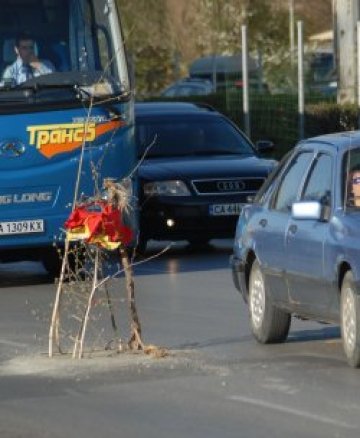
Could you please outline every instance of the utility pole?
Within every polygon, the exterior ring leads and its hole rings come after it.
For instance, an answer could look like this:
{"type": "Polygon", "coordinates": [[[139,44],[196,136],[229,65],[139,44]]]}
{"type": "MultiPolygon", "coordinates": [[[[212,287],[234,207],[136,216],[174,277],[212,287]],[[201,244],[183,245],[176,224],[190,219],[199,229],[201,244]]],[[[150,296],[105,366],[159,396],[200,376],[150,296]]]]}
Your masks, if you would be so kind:
{"type": "Polygon", "coordinates": [[[304,118],[305,110],[304,85],[304,47],[303,28],[303,24],[302,20],[297,22],[298,38],[298,98],[299,120],[299,138],[302,139],[304,138],[305,126],[304,128],[305,116],[304,118]]]}
{"type": "Polygon", "coordinates": [[[250,138],[251,134],[250,129],[250,122],[249,99],[249,84],[248,61],[248,47],[247,26],[243,24],[241,29],[242,33],[242,70],[243,92],[243,102],[244,124],[244,128],[246,135],[250,138]]]}
{"type": "Polygon", "coordinates": [[[357,21],[359,20],[360,4],[360,0],[335,0],[336,34],[334,37],[336,40],[337,55],[338,87],[338,95],[337,97],[338,103],[357,103],[357,85],[358,81],[357,76],[357,21]]]}

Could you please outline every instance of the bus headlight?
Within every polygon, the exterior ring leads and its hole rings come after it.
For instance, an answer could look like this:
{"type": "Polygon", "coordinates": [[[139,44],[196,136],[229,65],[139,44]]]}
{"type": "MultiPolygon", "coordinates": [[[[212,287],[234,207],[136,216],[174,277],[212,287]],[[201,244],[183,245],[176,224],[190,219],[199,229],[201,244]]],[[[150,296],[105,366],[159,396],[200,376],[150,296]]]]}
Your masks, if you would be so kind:
{"type": "Polygon", "coordinates": [[[157,181],[144,184],[144,194],[147,196],[187,196],[191,195],[191,194],[185,183],[179,180],[171,180],[167,181],[157,181]]]}

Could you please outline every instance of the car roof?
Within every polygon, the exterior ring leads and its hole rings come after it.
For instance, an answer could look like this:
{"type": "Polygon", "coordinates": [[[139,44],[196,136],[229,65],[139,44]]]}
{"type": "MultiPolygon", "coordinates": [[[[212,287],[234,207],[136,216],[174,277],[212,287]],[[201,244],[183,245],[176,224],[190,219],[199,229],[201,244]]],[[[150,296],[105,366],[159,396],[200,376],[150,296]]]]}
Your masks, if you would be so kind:
{"type": "Polygon", "coordinates": [[[178,81],[174,82],[166,87],[165,90],[176,87],[183,86],[195,86],[213,89],[213,84],[210,80],[202,78],[196,77],[187,77],[185,78],[179,79],[178,81]]]}
{"type": "Polygon", "coordinates": [[[164,102],[159,101],[157,102],[147,102],[135,103],[135,111],[136,115],[154,115],[152,114],[161,115],[181,115],[205,113],[212,113],[218,115],[220,114],[213,108],[210,105],[184,102],[164,102]]]}
{"type": "Polygon", "coordinates": [[[322,135],[314,137],[309,138],[305,140],[300,141],[298,144],[299,147],[306,147],[307,145],[316,143],[323,147],[334,148],[339,150],[341,149],[346,150],[353,146],[360,147],[360,131],[346,131],[342,132],[322,135]]]}
{"type": "Polygon", "coordinates": [[[207,89],[211,89],[211,84],[202,83],[196,82],[187,82],[183,81],[185,82],[180,82],[168,87],[168,89],[187,88],[192,88],[207,89]]]}
{"type": "Polygon", "coordinates": [[[213,85],[211,81],[210,80],[196,77],[188,77],[179,80],[169,86],[182,85],[184,84],[189,85],[203,85],[212,87],[213,85]]]}

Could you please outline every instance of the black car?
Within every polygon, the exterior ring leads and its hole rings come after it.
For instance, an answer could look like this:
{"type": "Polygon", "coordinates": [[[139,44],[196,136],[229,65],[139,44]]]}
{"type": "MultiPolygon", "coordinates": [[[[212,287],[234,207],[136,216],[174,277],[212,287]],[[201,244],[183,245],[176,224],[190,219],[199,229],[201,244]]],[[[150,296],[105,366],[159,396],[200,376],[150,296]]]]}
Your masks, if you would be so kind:
{"type": "Polygon", "coordinates": [[[187,240],[193,244],[204,244],[214,238],[224,238],[233,237],[238,216],[249,195],[253,197],[275,165],[277,161],[258,157],[259,149],[271,149],[274,145],[270,142],[262,141],[255,147],[250,141],[227,117],[207,106],[187,103],[159,103],[139,103],[135,105],[136,127],[136,137],[139,159],[143,160],[139,168],[140,186],[140,232],[139,246],[143,250],[148,240],[187,240]]]}

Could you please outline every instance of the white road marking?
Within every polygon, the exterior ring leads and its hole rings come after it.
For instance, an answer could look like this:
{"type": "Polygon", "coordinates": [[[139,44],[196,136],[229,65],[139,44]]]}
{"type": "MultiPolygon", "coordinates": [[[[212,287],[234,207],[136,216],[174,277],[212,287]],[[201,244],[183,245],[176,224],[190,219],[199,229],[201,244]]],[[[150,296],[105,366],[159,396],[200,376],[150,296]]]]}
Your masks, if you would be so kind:
{"type": "Polygon", "coordinates": [[[353,425],[348,423],[331,418],[292,408],[271,402],[263,401],[265,400],[251,398],[247,397],[234,395],[227,398],[230,400],[248,404],[269,409],[271,410],[294,415],[300,417],[335,426],[350,429],[358,429],[358,426],[353,425]]]}

